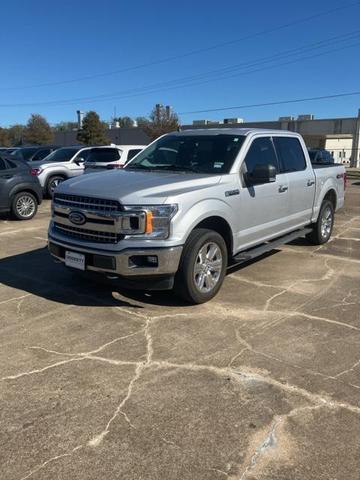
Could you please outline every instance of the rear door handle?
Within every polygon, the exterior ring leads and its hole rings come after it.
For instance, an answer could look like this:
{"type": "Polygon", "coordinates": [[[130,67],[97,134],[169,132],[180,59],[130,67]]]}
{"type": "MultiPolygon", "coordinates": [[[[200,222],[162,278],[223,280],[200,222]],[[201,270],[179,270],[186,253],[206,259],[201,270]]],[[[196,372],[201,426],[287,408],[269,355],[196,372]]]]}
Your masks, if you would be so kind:
{"type": "Polygon", "coordinates": [[[313,180],[308,180],[307,182],[307,186],[313,186],[315,183],[315,181],[313,180]]]}
{"type": "Polygon", "coordinates": [[[279,185],[279,190],[278,188],[279,193],[283,193],[287,191],[288,189],[288,187],[286,186],[281,185],[280,187],[279,185]]]}

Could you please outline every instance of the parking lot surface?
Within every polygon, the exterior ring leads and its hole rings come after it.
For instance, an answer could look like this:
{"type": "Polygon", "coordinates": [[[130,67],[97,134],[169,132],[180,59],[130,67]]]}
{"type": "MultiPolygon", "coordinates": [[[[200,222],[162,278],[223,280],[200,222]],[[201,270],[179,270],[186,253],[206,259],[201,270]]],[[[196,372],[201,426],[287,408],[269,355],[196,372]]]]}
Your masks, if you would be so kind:
{"type": "Polygon", "coordinates": [[[49,202],[44,202],[36,218],[26,223],[0,219],[0,426],[0,476],[2,480],[107,479],[255,480],[359,479],[360,464],[360,182],[352,182],[346,193],[346,206],[337,216],[332,241],[323,247],[314,247],[303,241],[294,242],[255,262],[236,269],[228,276],[220,293],[212,302],[199,306],[186,306],[169,293],[145,294],[121,291],[115,286],[101,285],[78,278],[51,259],[45,247],[50,208],[49,202]]]}

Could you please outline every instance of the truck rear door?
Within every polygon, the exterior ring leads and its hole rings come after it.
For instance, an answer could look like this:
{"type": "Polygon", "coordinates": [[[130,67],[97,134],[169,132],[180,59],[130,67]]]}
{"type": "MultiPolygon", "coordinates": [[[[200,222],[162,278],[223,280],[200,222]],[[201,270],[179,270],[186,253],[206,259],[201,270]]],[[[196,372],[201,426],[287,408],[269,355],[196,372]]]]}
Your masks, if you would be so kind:
{"type": "Polygon", "coordinates": [[[294,229],[310,223],[312,215],[313,207],[315,196],[315,176],[309,159],[305,156],[304,149],[298,137],[284,136],[273,136],[274,144],[280,164],[280,171],[287,174],[289,183],[288,210],[288,225],[294,229]]]}

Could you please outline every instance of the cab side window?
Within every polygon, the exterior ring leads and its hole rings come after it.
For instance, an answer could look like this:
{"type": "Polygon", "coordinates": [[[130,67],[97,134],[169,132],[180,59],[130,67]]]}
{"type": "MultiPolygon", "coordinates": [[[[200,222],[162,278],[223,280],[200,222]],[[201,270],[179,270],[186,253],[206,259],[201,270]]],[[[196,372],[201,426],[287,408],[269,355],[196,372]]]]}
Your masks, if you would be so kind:
{"type": "Polygon", "coordinates": [[[306,169],[306,162],[303,150],[301,145],[298,139],[293,137],[274,137],[273,139],[277,154],[280,162],[281,172],[284,173],[289,173],[293,172],[302,171],[306,169]]]}
{"type": "Polygon", "coordinates": [[[243,163],[243,167],[245,172],[249,175],[251,175],[256,165],[273,165],[278,173],[278,165],[277,158],[275,153],[273,144],[271,138],[267,137],[261,137],[263,138],[258,138],[253,141],[247,153],[243,163]]]}

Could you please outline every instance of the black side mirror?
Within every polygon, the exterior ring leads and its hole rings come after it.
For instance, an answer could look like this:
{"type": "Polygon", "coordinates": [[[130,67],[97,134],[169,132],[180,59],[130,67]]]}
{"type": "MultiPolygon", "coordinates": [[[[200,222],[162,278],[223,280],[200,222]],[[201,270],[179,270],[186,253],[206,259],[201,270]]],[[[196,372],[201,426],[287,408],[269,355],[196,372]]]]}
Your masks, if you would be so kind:
{"type": "Polygon", "coordinates": [[[75,163],[78,165],[83,164],[85,162],[84,158],[80,157],[75,159],[75,163]]]}
{"type": "Polygon", "coordinates": [[[276,167],[271,164],[256,164],[254,168],[252,173],[247,175],[248,180],[253,184],[271,183],[276,181],[276,167]]]}

